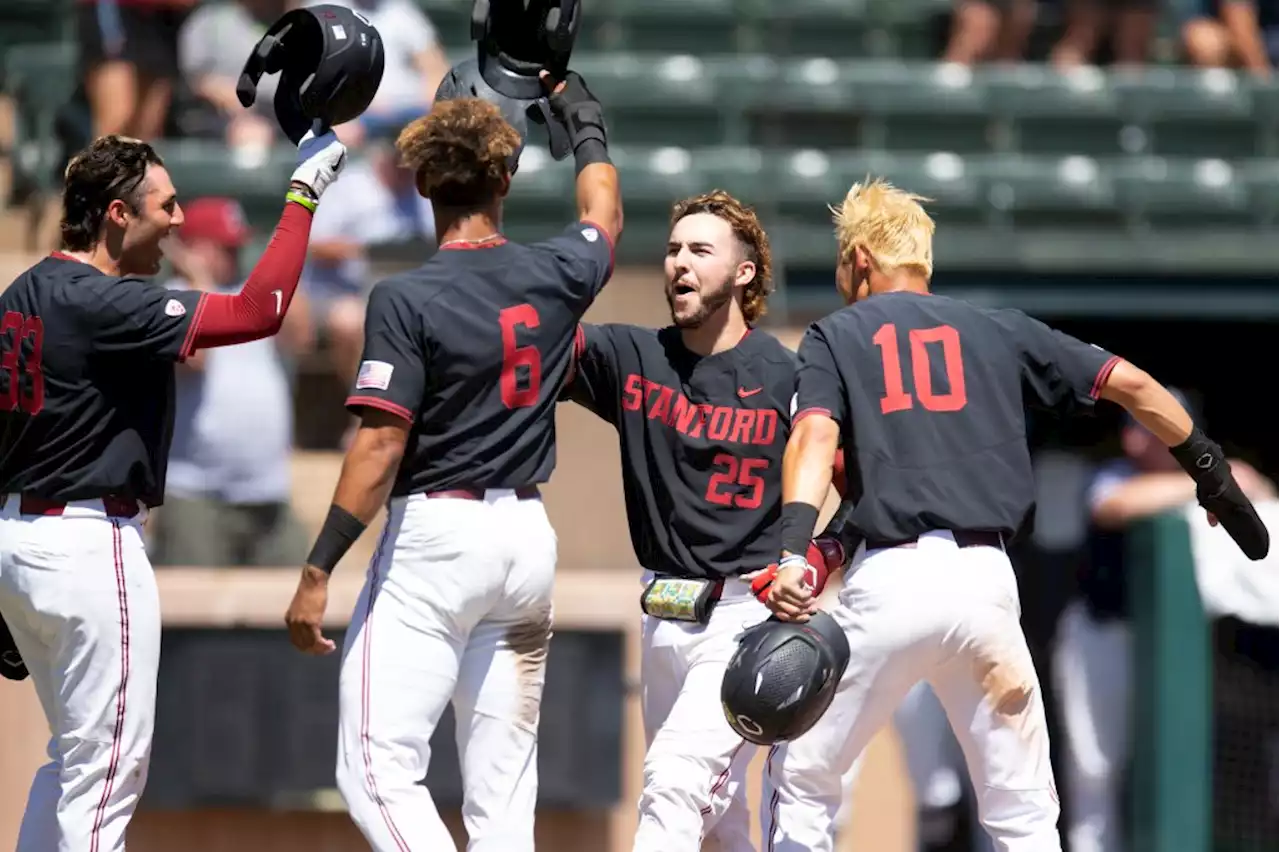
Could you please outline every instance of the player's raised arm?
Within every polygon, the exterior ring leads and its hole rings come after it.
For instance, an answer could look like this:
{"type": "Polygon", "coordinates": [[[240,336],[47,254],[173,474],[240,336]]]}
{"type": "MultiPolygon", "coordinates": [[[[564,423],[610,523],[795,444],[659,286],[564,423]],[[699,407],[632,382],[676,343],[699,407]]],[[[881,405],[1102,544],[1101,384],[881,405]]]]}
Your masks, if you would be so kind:
{"type": "Polygon", "coordinates": [[[237,344],[270,336],[279,331],[298,285],[304,265],[313,214],[326,188],[333,183],[345,165],[346,149],[331,130],[317,137],[309,133],[299,143],[298,165],[292,177],[284,211],[266,250],[250,274],[244,287],[236,294],[202,294],[181,356],[185,356],[198,349],[237,344]]]}
{"type": "MultiPolygon", "coordinates": [[[[555,85],[549,98],[550,107],[568,130],[577,172],[576,193],[580,221],[588,222],[603,230],[611,245],[615,245],[623,229],[623,212],[617,172],[609,157],[605,124],[601,105],[588,89],[582,77],[571,70],[564,80],[555,85]]],[[[547,72],[542,72],[543,83],[549,87],[553,82],[547,72]]]]}
{"type": "Polygon", "coordinates": [[[1269,532],[1232,473],[1221,447],[1196,426],[1186,409],[1169,390],[1144,371],[1129,362],[1118,360],[1099,388],[1099,396],[1122,406],[1143,426],[1167,446],[1174,457],[1195,482],[1198,501],[1231,536],[1249,559],[1258,560],[1265,558],[1269,551],[1269,532]]]}

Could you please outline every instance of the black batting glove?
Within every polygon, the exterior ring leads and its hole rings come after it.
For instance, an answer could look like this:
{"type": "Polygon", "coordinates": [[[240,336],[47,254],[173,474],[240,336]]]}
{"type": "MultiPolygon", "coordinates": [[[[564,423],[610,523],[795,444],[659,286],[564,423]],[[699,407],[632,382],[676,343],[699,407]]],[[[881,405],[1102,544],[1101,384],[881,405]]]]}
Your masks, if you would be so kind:
{"type": "Polygon", "coordinates": [[[1196,483],[1197,498],[1200,505],[1213,515],[1246,556],[1255,561],[1265,558],[1269,551],[1269,532],[1259,517],[1253,505],[1234,478],[1221,447],[1209,438],[1197,427],[1185,442],[1170,449],[1171,454],[1196,483]]]}
{"type": "Polygon", "coordinates": [[[17,648],[10,631],[4,619],[0,616],[0,675],[9,680],[18,681],[24,680],[29,676],[29,672],[17,648]]]}
{"type": "Polygon", "coordinates": [[[588,88],[583,78],[577,72],[567,71],[563,83],[563,88],[551,94],[548,99],[553,113],[567,128],[575,152],[585,143],[594,141],[603,146],[607,146],[607,134],[601,105],[588,88]]]}

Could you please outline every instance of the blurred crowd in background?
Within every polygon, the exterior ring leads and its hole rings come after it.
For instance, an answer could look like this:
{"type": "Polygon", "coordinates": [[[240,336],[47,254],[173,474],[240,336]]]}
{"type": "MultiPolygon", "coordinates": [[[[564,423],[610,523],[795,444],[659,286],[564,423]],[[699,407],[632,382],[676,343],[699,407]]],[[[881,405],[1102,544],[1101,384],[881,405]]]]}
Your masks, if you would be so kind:
{"type": "MultiPolygon", "coordinates": [[[[403,125],[426,111],[450,60],[423,5],[413,0],[344,0],[372,20],[386,41],[386,70],[378,96],[367,115],[337,130],[357,158],[327,195],[316,217],[301,292],[279,337],[202,353],[179,368],[178,412],[166,502],[149,531],[156,566],[300,565],[310,537],[292,510],[289,462],[295,443],[294,382],[299,362],[319,359],[344,388],[353,381],[362,343],[364,298],[373,282],[367,254],[370,245],[433,237],[431,205],[417,195],[411,174],[397,166],[393,143],[403,125]]],[[[1090,558],[1056,626],[1039,632],[1055,637],[1042,678],[1056,694],[1058,729],[1056,742],[1066,810],[1063,827],[1073,852],[1125,851],[1125,773],[1130,755],[1133,704],[1124,533],[1137,520],[1192,505],[1193,485],[1142,428],[1126,422],[1119,438],[1120,453],[1073,486],[1053,471],[1047,481],[1077,507],[1090,558]]],[[[271,112],[272,78],[264,78],[255,108],[242,109],[234,89],[248,49],[292,3],[281,0],[83,0],[75,7],[89,132],[160,138],[222,139],[235,163],[253,164],[284,141],[271,112]]],[[[1271,78],[1277,63],[1277,3],[1272,0],[956,0],[940,60],[966,65],[1024,62],[1036,16],[1054,13],[1062,23],[1045,59],[1062,70],[1094,65],[1139,66],[1149,61],[1159,16],[1175,15],[1182,63],[1271,78]]],[[[1229,590],[1214,617],[1218,719],[1215,770],[1230,774],[1229,795],[1215,801],[1215,819],[1231,823],[1232,850],[1277,850],[1276,608],[1275,559],[1265,564],[1270,577],[1244,597],[1229,590]]],[[[922,686],[898,717],[919,807],[922,850],[987,849],[970,809],[962,763],[936,702],[922,686]]],[[[225,290],[240,287],[252,263],[253,234],[234,197],[183,199],[186,217],[167,286],[225,290]]],[[[1275,482],[1241,461],[1235,474],[1271,520],[1278,515],[1275,482]]],[[[1221,565],[1220,576],[1260,570],[1196,532],[1197,559],[1221,565]]]]}

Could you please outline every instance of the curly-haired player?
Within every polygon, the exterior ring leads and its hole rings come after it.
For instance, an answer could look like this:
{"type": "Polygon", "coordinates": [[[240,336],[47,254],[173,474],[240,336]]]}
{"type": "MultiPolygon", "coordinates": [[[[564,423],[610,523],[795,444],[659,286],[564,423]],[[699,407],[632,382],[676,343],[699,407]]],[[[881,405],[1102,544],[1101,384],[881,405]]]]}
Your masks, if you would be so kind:
{"type": "Polygon", "coordinates": [[[444,100],[404,130],[396,144],[421,193],[432,201],[441,248],[425,265],[377,284],[369,297],[363,359],[347,405],[363,419],[345,460],[328,517],[309,558],[286,618],[294,645],[308,653],[330,653],[335,644],[321,635],[329,573],[389,497],[388,517],[348,630],[341,664],[337,783],[354,821],[378,852],[455,849],[425,785],[432,736],[446,704],[454,705],[464,787],[463,813],[472,852],[532,852],[537,780],[537,732],[550,627],[556,538],[538,493],[555,468],[555,399],[567,376],[576,325],[612,273],[612,247],[621,230],[621,198],[599,123],[600,107],[572,72],[550,103],[574,134],[579,220],[546,242],[525,246],[504,240],[498,224],[522,140],[495,105],[475,98],[444,100]]]}
{"type": "MultiPolygon", "coordinates": [[[[582,325],[576,339],[576,369],[566,395],[616,427],[619,436],[626,507],[633,546],[644,572],[642,647],[642,709],[648,744],[635,852],[697,852],[704,835],[714,836],[723,852],[752,852],[743,775],[754,751],[730,728],[720,707],[721,682],[742,628],[769,617],[755,595],[767,587],[780,542],[781,462],[790,428],[797,369],[795,356],[770,334],[752,330],[766,310],[771,283],[770,243],[754,212],[727,193],[716,191],[675,204],[664,268],[672,325],[658,330],[623,324],[582,325]]],[[[836,537],[824,534],[813,551],[818,586],[844,559],[836,537]]]]}

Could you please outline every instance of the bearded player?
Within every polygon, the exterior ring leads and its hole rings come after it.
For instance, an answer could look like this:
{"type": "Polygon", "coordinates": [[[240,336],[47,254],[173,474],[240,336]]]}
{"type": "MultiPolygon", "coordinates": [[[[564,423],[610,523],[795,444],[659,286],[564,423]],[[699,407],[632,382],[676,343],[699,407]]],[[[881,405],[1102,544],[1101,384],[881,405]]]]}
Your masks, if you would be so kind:
{"type": "MultiPolygon", "coordinates": [[[[765,312],[771,280],[770,244],[754,212],[724,192],[713,192],[675,204],[664,269],[673,324],[661,330],[618,324],[580,326],[576,344],[577,367],[566,395],[615,426],[619,434],[626,508],[633,546],[644,571],[642,642],[642,709],[648,745],[635,852],[697,852],[704,834],[715,838],[724,852],[752,852],[743,776],[755,750],[731,730],[719,706],[722,679],[742,629],[769,617],[755,594],[766,594],[774,570],[759,571],[776,557],[780,541],[781,467],[796,387],[796,357],[773,336],[752,329],[765,312]]],[[[809,549],[815,586],[844,561],[839,538],[824,532],[809,549]]]]}

